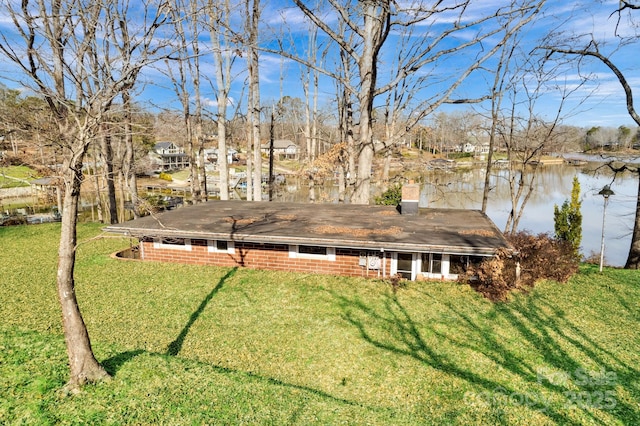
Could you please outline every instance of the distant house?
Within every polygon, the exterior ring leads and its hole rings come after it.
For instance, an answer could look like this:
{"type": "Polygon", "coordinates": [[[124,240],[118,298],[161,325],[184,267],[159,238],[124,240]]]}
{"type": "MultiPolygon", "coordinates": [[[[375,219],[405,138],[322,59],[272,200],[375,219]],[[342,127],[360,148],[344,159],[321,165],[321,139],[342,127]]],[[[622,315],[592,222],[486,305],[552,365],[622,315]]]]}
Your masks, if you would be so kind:
{"type": "Polygon", "coordinates": [[[60,191],[60,187],[63,185],[59,178],[49,177],[44,177],[33,180],[29,182],[32,188],[39,194],[43,194],[47,196],[53,196],[57,197],[60,191]]]}
{"type": "Polygon", "coordinates": [[[476,154],[482,154],[480,155],[488,154],[490,149],[490,144],[488,143],[483,143],[481,144],[476,146],[476,154]]]}
{"type": "Polygon", "coordinates": [[[459,145],[456,149],[457,152],[470,153],[476,155],[484,155],[488,153],[490,147],[489,143],[475,144],[468,142],[461,145],[459,145]]]}
{"type": "Polygon", "coordinates": [[[476,150],[476,145],[468,142],[462,145],[461,146],[461,152],[468,153],[474,153],[476,150]]]}
{"type": "MultiPolygon", "coordinates": [[[[218,161],[218,152],[219,152],[218,148],[204,149],[205,160],[209,163],[212,163],[217,165],[218,161]]],[[[238,159],[238,151],[232,148],[227,148],[227,164],[231,164],[238,159]]]]}
{"type": "Polygon", "coordinates": [[[384,277],[399,275],[409,280],[432,279],[456,279],[470,264],[494,255],[500,249],[510,247],[502,234],[488,217],[480,211],[455,209],[418,209],[419,186],[404,185],[402,207],[337,204],[309,204],[230,201],[210,201],[123,223],[108,226],[105,230],[135,237],[139,240],[139,252],[142,260],[179,262],[195,264],[306,272],[351,276],[384,277]]]}
{"type": "Polygon", "coordinates": [[[154,145],[153,150],[150,154],[156,166],[156,170],[163,171],[177,170],[186,168],[190,164],[188,155],[185,153],[183,149],[172,142],[159,142],[154,145]]]}
{"type": "MultiPolygon", "coordinates": [[[[282,159],[297,159],[299,156],[300,150],[298,146],[290,140],[282,139],[278,139],[273,141],[273,152],[275,157],[282,159]]],[[[266,143],[261,145],[261,152],[268,155],[270,150],[270,143],[266,143]]]]}

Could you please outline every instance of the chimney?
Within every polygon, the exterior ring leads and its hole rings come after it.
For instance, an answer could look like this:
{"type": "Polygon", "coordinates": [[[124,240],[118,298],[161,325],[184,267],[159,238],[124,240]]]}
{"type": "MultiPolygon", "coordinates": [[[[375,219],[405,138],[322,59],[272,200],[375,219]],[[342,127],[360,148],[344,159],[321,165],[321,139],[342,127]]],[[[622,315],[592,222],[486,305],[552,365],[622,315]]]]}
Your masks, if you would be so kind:
{"type": "Polygon", "coordinates": [[[400,210],[402,215],[418,215],[419,200],[420,188],[419,184],[415,184],[413,180],[409,180],[408,184],[403,185],[402,190],[401,208],[400,210]]]}

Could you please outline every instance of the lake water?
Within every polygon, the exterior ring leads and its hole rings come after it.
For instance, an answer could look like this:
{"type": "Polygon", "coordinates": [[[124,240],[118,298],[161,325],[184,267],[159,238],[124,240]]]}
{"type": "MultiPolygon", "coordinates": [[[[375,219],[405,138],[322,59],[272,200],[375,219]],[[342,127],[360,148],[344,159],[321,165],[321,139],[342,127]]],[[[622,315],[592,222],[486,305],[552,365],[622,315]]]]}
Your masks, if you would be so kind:
{"type": "MultiPolygon", "coordinates": [[[[526,205],[518,229],[527,230],[533,233],[554,233],[554,224],[553,213],[555,205],[561,206],[564,201],[570,198],[574,175],[578,177],[581,188],[580,198],[582,202],[583,227],[582,252],[586,257],[600,253],[603,219],[604,198],[597,193],[606,185],[610,185],[615,194],[609,198],[605,220],[605,263],[614,266],[623,266],[627,259],[634,222],[638,180],[634,175],[628,174],[620,175],[613,181],[613,175],[602,170],[596,173],[598,163],[581,168],[564,165],[543,166],[536,176],[534,193],[526,205]]],[[[484,176],[482,169],[462,173],[462,182],[457,182],[454,176],[437,176],[438,181],[435,185],[430,183],[423,185],[421,196],[421,206],[481,209],[482,189],[484,176]]],[[[511,207],[508,183],[506,179],[506,170],[499,170],[491,180],[492,189],[487,208],[487,214],[500,229],[504,229],[511,207]]]]}
{"type": "MultiPolygon", "coordinates": [[[[561,206],[571,195],[573,177],[577,175],[581,186],[583,225],[582,253],[588,257],[595,254],[599,257],[602,231],[604,198],[597,193],[606,185],[610,185],[615,194],[609,198],[606,212],[605,231],[605,263],[614,266],[623,266],[627,259],[634,222],[638,183],[637,175],[625,174],[615,177],[598,163],[590,163],[586,166],[552,165],[539,167],[535,181],[535,190],[525,208],[518,230],[526,230],[536,234],[545,232],[553,235],[554,229],[553,211],[555,205],[561,206]]],[[[481,209],[484,172],[481,168],[462,171],[447,171],[441,170],[426,172],[421,178],[420,207],[481,209]]],[[[504,229],[511,206],[506,170],[496,170],[491,179],[491,189],[487,213],[500,229],[504,229]]],[[[289,179],[286,189],[278,196],[278,200],[307,202],[308,191],[289,179]]],[[[337,187],[329,185],[322,189],[324,196],[316,195],[318,201],[332,202],[337,198],[337,187]]]]}

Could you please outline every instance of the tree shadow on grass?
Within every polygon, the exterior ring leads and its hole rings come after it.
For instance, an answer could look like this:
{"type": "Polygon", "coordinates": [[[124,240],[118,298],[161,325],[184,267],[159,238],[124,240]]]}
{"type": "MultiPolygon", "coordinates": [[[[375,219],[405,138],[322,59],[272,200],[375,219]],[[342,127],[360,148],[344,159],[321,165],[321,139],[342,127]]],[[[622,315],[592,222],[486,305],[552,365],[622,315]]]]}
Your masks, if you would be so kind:
{"type": "Polygon", "coordinates": [[[223,286],[225,282],[235,274],[238,268],[234,267],[225,274],[211,291],[202,301],[199,306],[191,315],[187,323],[174,341],[169,344],[167,348],[166,355],[177,356],[181,350],[185,340],[192,326],[199,317],[215,294],[219,292],[223,286]]]}
{"type": "MultiPolygon", "coordinates": [[[[211,370],[223,375],[240,377],[244,380],[249,380],[254,382],[292,390],[302,392],[314,397],[352,407],[357,407],[376,412],[387,412],[392,418],[395,414],[395,409],[369,406],[360,402],[354,401],[336,396],[322,390],[303,385],[292,383],[253,372],[238,370],[222,366],[207,364],[211,370]]],[[[110,375],[114,376],[121,367],[121,366],[139,356],[144,354],[150,356],[166,359],[174,356],[164,353],[151,352],[144,350],[134,350],[120,353],[102,362],[102,364],[110,375]]],[[[199,361],[193,361],[192,362],[199,363],[199,361]]],[[[293,413],[294,417],[297,413],[293,413]]]]}
{"type": "Polygon", "coordinates": [[[115,376],[119,369],[125,364],[146,351],[139,349],[137,350],[127,351],[119,353],[101,362],[101,364],[105,369],[110,376],[115,376]]]}
{"type": "Polygon", "coordinates": [[[369,305],[360,300],[333,293],[340,304],[346,321],[357,329],[362,339],[377,348],[397,355],[410,357],[454,378],[468,382],[470,388],[489,398],[480,401],[491,406],[497,423],[507,422],[500,413],[509,406],[526,405],[532,410],[541,411],[550,421],[561,424],[581,424],[586,418],[595,423],[600,423],[603,416],[611,416],[621,421],[640,420],[639,409],[618,397],[606,411],[603,407],[608,401],[597,398],[607,390],[615,394],[617,385],[625,384],[624,391],[636,396],[640,391],[631,385],[640,371],[626,364],[613,352],[607,349],[570,321],[549,301],[542,298],[528,298],[517,303],[497,304],[489,313],[492,317],[471,314],[466,310],[423,293],[443,314],[418,323],[396,294],[386,294],[382,304],[369,305]],[[490,372],[465,362],[470,356],[487,359],[514,378],[501,378],[490,372]],[[582,371],[587,375],[601,370],[615,375],[614,383],[607,386],[591,383],[580,383],[582,371]],[[501,323],[506,323],[514,335],[509,338],[498,332],[501,323]],[[523,402],[517,398],[531,394],[532,400],[523,402]],[[570,409],[581,409],[582,417],[572,414],[570,409]],[[522,347],[535,347],[534,355],[522,347]],[[518,384],[521,380],[527,384],[524,390],[518,384]],[[588,409],[574,405],[582,402],[588,409]],[[589,399],[579,399],[581,394],[587,395],[589,399]],[[600,408],[589,405],[599,403],[600,408]]]}
{"type": "MultiPolygon", "coordinates": [[[[233,268],[226,273],[211,291],[202,301],[199,306],[191,315],[188,321],[174,341],[169,344],[167,348],[166,355],[174,356],[178,355],[188,334],[190,329],[213,297],[222,288],[225,281],[234,275],[238,268],[233,268]]],[[[139,355],[147,352],[143,350],[124,351],[105,360],[101,363],[105,369],[110,375],[114,376],[123,365],[139,355]]]]}

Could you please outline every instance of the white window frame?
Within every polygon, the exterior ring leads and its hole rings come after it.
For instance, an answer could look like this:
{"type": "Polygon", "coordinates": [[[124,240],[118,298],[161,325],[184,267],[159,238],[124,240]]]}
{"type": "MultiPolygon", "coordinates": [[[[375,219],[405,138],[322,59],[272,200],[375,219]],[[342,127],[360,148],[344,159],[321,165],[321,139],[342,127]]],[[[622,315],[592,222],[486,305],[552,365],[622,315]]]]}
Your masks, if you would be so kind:
{"type": "Polygon", "coordinates": [[[326,247],[326,255],[319,254],[301,253],[299,251],[299,245],[289,245],[289,258],[296,259],[294,258],[303,259],[321,260],[332,261],[336,261],[336,251],[335,247],[326,247]]]}
{"type": "Polygon", "coordinates": [[[192,251],[191,239],[187,238],[184,238],[184,245],[172,244],[166,244],[162,242],[163,238],[155,237],[153,245],[155,249],[166,249],[186,251],[192,251]]]}
{"type": "Polygon", "coordinates": [[[235,254],[235,249],[234,242],[230,240],[208,240],[208,252],[211,253],[218,253],[235,254]],[[226,241],[227,243],[227,249],[225,250],[221,250],[217,248],[217,242],[219,241],[226,241]]]}
{"type": "Polygon", "coordinates": [[[433,254],[441,254],[441,272],[436,274],[429,272],[422,272],[422,252],[418,257],[418,262],[417,269],[422,276],[429,278],[441,278],[443,277],[448,278],[452,278],[449,273],[450,271],[450,255],[443,253],[432,253],[423,253],[425,254],[429,254],[429,260],[431,263],[433,254]]]}
{"type": "MultiPolygon", "coordinates": [[[[418,275],[429,278],[435,278],[439,279],[443,277],[448,279],[452,278],[449,273],[450,259],[449,254],[442,253],[441,266],[441,273],[437,274],[422,272],[422,253],[400,252],[403,253],[408,253],[412,255],[411,274],[411,280],[415,281],[418,275]]],[[[395,276],[398,272],[398,252],[391,252],[391,261],[390,274],[395,276]]]]}
{"type": "MultiPolygon", "coordinates": [[[[417,271],[419,255],[418,253],[406,252],[400,252],[403,253],[412,254],[411,269],[411,280],[415,282],[417,275],[417,271]]],[[[398,272],[397,266],[398,266],[398,252],[391,252],[391,260],[390,275],[396,275],[398,272]]]]}

